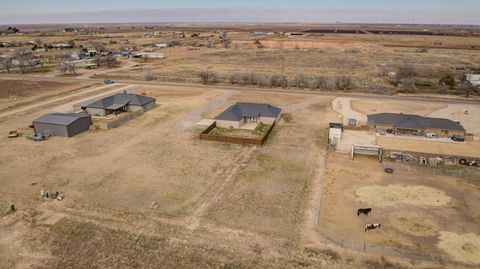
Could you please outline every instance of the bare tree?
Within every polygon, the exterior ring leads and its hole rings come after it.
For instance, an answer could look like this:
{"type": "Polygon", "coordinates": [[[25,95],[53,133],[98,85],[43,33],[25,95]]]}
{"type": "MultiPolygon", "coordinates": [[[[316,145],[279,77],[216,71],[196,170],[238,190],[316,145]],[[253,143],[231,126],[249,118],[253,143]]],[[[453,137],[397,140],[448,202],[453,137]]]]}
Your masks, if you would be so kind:
{"type": "Polygon", "coordinates": [[[34,65],[34,61],[32,60],[32,56],[31,52],[25,49],[22,49],[15,51],[13,55],[13,59],[17,61],[22,74],[24,74],[26,69],[34,65]]]}
{"type": "Polygon", "coordinates": [[[2,62],[1,61],[3,68],[8,72],[6,73],[10,73],[10,69],[12,68],[12,58],[13,57],[9,56],[5,58],[4,58],[2,62]]]}
{"type": "Polygon", "coordinates": [[[143,70],[144,78],[146,81],[153,80],[155,79],[155,75],[154,70],[152,67],[148,67],[143,70]]]}
{"type": "Polygon", "coordinates": [[[62,61],[59,67],[61,72],[64,74],[68,73],[67,72],[70,74],[76,75],[76,68],[75,63],[69,60],[66,60],[62,61]]]}
{"type": "Polygon", "coordinates": [[[399,81],[406,78],[412,78],[416,76],[417,76],[417,72],[413,65],[406,63],[399,67],[396,73],[396,77],[398,81],[399,81]]]}
{"type": "Polygon", "coordinates": [[[303,88],[301,89],[308,87],[308,83],[307,78],[304,74],[297,74],[291,82],[290,85],[297,88],[303,88]]]}
{"type": "Polygon", "coordinates": [[[203,84],[215,83],[218,82],[218,75],[216,72],[210,71],[203,71],[199,73],[199,76],[202,81],[203,84]]]}
{"type": "Polygon", "coordinates": [[[326,77],[320,76],[318,76],[314,78],[310,86],[315,89],[327,89],[329,88],[328,83],[328,81],[326,77]]]}
{"type": "Polygon", "coordinates": [[[354,86],[354,82],[353,81],[350,77],[346,76],[339,76],[341,77],[337,77],[335,83],[335,88],[338,89],[345,91],[351,90],[354,86]]]}
{"type": "Polygon", "coordinates": [[[400,80],[400,86],[402,91],[407,92],[411,92],[415,90],[415,79],[412,77],[406,77],[401,79],[400,80]]]}
{"type": "Polygon", "coordinates": [[[283,75],[272,75],[270,78],[270,85],[274,87],[280,87],[284,88],[288,86],[288,80],[286,76],[282,74],[283,75]]]}
{"type": "Polygon", "coordinates": [[[117,59],[113,56],[110,55],[105,58],[105,63],[106,63],[108,68],[111,68],[117,65],[118,65],[118,63],[117,59]]]}
{"type": "Polygon", "coordinates": [[[443,82],[439,84],[438,91],[439,93],[444,94],[448,92],[449,89],[450,91],[451,87],[444,82],[443,82]]]}
{"type": "Polygon", "coordinates": [[[224,48],[228,49],[230,45],[230,41],[231,43],[229,36],[228,37],[228,32],[224,31],[222,33],[221,31],[220,37],[220,41],[221,39],[224,48]]]}
{"type": "Polygon", "coordinates": [[[462,93],[465,94],[465,97],[469,98],[471,94],[479,91],[480,86],[474,86],[471,82],[467,80],[463,80],[457,87],[457,90],[462,93]]]}
{"type": "Polygon", "coordinates": [[[95,49],[98,53],[103,52],[105,49],[106,48],[104,44],[98,42],[94,42],[90,44],[91,47],[95,49]]]}

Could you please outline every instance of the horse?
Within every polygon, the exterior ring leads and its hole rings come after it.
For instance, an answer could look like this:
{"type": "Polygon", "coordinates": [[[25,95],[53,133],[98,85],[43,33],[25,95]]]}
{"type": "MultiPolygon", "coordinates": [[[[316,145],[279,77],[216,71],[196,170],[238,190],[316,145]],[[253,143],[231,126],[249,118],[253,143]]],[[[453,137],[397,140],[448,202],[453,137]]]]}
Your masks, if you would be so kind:
{"type": "Polygon", "coordinates": [[[366,215],[367,217],[368,215],[372,210],[372,208],[361,208],[357,210],[357,216],[360,216],[362,214],[366,215]]]}
{"type": "Polygon", "coordinates": [[[369,230],[374,230],[381,227],[381,224],[366,224],[365,227],[365,232],[367,232],[369,230]]]}

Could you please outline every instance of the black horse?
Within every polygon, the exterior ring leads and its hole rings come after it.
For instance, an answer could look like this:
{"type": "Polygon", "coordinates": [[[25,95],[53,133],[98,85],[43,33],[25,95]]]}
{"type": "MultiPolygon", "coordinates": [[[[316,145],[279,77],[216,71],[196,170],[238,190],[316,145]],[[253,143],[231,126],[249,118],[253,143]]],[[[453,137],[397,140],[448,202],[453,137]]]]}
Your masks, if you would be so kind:
{"type": "Polygon", "coordinates": [[[372,208],[361,208],[357,210],[357,216],[360,216],[362,214],[366,215],[367,217],[370,212],[371,214],[372,208]]]}

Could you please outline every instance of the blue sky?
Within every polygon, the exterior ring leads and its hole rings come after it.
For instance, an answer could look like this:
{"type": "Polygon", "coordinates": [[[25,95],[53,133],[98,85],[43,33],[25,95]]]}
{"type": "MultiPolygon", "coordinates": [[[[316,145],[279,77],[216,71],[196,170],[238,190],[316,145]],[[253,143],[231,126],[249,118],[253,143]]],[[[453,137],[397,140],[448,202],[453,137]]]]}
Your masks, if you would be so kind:
{"type": "Polygon", "coordinates": [[[355,22],[432,23],[449,23],[480,24],[480,0],[295,0],[239,0],[235,1],[203,0],[192,1],[184,0],[73,0],[1,0],[0,11],[0,23],[37,23],[60,22],[82,23],[91,22],[145,22],[149,21],[160,22],[174,21],[190,22],[287,22],[330,22],[334,21],[355,22]]]}

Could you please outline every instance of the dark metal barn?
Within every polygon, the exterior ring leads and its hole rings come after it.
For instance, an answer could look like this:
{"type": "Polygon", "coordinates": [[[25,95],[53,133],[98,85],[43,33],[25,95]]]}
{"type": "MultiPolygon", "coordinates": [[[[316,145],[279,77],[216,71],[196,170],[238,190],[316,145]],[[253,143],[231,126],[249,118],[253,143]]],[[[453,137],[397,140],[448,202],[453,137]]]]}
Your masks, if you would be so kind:
{"type": "Polygon", "coordinates": [[[85,131],[87,131],[92,123],[91,116],[85,113],[53,113],[44,115],[34,120],[33,123],[35,133],[42,133],[51,135],[56,136],[71,137],[85,131]]]}

